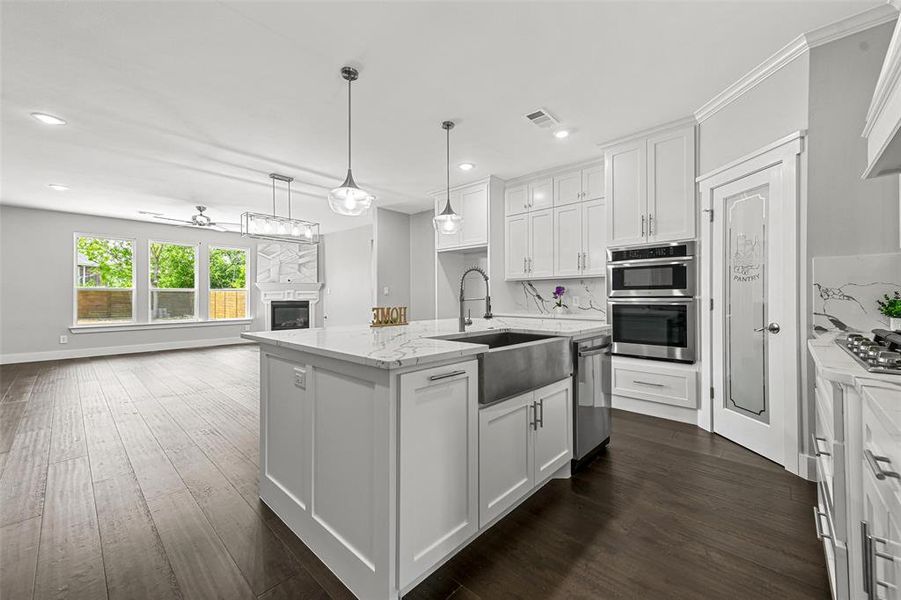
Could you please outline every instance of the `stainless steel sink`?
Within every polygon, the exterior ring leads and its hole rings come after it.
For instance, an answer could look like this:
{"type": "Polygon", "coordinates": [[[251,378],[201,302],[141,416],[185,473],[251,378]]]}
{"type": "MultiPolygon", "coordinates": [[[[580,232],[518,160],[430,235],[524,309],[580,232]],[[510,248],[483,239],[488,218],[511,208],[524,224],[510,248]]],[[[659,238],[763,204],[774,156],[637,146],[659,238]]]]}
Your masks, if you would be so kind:
{"type": "Polygon", "coordinates": [[[461,342],[488,345],[489,351],[479,355],[479,403],[485,405],[530,391],[571,376],[572,362],[569,338],[506,332],[464,334],[446,338],[461,342]]]}

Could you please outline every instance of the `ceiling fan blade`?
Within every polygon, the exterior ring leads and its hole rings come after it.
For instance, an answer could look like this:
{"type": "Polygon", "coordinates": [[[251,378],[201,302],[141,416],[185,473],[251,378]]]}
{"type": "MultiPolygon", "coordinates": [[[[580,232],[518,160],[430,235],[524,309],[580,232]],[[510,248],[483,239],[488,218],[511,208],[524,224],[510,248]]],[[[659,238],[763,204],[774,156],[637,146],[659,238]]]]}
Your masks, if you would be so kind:
{"type": "Polygon", "coordinates": [[[228,232],[229,230],[216,224],[211,223],[211,224],[207,226],[207,228],[215,231],[222,232],[228,232]]]}
{"type": "Polygon", "coordinates": [[[175,222],[188,224],[192,224],[192,221],[172,218],[162,216],[154,215],[154,218],[162,220],[165,220],[175,222]]]}

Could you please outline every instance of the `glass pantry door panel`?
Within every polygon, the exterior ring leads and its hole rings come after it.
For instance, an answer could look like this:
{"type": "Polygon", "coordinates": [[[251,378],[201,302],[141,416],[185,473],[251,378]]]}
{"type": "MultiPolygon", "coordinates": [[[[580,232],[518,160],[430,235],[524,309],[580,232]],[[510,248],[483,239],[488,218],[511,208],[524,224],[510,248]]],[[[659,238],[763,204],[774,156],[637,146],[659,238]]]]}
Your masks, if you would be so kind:
{"type": "Polygon", "coordinates": [[[766,384],[767,368],[766,333],[762,329],[767,322],[766,289],[766,218],[769,186],[765,185],[726,199],[725,321],[727,362],[727,393],[725,399],[725,408],[769,424],[769,414],[766,384]]]}

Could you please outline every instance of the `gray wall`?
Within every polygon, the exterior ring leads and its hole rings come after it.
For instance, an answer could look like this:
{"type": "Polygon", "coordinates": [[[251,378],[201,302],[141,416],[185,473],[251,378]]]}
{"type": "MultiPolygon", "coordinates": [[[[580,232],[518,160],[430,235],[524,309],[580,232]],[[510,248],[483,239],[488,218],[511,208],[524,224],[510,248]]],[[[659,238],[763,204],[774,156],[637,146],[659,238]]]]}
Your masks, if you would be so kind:
{"type": "Polygon", "coordinates": [[[412,320],[435,319],[435,233],[432,223],[434,213],[432,209],[410,216],[410,301],[409,318],[412,320]]]}
{"type": "Polygon", "coordinates": [[[726,164],[793,132],[807,128],[808,118],[808,79],[809,55],[805,53],[703,122],[699,129],[698,171],[701,175],[726,164]]]}
{"type": "Polygon", "coordinates": [[[865,122],[866,115],[893,30],[894,23],[888,23],[813,49],[810,54],[808,164],[808,259],[818,256],[832,256],[892,252],[898,250],[899,224],[898,177],[890,176],[864,181],[860,177],[867,164],[866,140],[861,135],[865,122]]]}
{"type": "MultiPolygon", "coordinates": [[[[237,341],[244,325],[236,324],[97,333],[72,333],[74,284],[74,233],[116,236],[135,239],[135,277],[147,274],[147,240],[229,245],[250,248],[248,277],[253,281],[256,258],[254,244],[235,233],[224,233],[160,224],[7,206],[0,206],[0,355],[64,352],[84,355],[104,353],[98,349],[146,346],[157,349],[171,344],[198,345],[215,341],[237,341]],[[60,335],[68,335],[68,344],[59,344],[60,335]]],[[[146,314],[148,303],[146,287],[138,287],[134,299],[137,315],[146,314]]],[[[258,295],[251,284],[251,311],[255,310],[258,295]]],[[[44,356],[30,356],[31,361],[55,357],[50,354],[44,356]]],[[[200,278],[205,276],[201,263],[200,278]]]]}
{"type": "Polygon", "coordinates": [[[324,283],[322,301],[325,327],[366,324],[371,320],[371,309],[373,305],[373,227],[368,225],[363,227],[324,235],[320,261],[323,267],[321,277],[324,283]]]}
{"type": "Polygon", "coordinates": [[[411,247],[410,234],[410,215],[386,209],[379,208],[375,210],[374,233],[374,245],[376,256],[376,306],[410,306],[411,265],[410,260],[411,247]]]}

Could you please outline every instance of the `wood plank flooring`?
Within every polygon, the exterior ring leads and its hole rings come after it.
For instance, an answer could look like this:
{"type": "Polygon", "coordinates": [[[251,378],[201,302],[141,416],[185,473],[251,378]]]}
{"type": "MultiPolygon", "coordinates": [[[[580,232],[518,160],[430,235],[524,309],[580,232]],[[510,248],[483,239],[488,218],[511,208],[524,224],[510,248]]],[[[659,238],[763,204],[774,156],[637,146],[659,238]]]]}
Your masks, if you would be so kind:
{"type": "MultiPolygon", "coordinates": [[[[0,366],[0,599],[140,600],[145,599],[346,599],[354,596],[258,498],[258,352],[252,345],[221,348],[0,366]]],[[[821,599],[829,596],[822,550],[816,539],[810,509],[815,500],[815,486],[730,442],[691,426],[615,411],[612,447],[571,480],[551,482],[404,597],[411,600],[525,598],[821,599]]]]}

